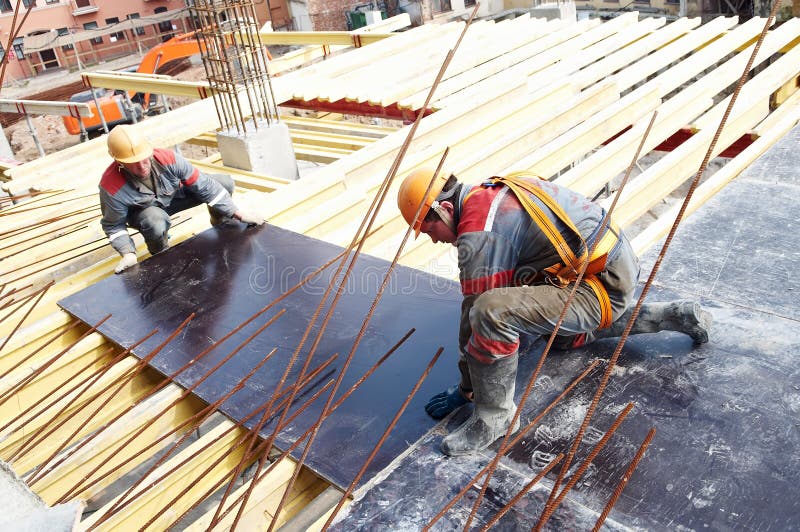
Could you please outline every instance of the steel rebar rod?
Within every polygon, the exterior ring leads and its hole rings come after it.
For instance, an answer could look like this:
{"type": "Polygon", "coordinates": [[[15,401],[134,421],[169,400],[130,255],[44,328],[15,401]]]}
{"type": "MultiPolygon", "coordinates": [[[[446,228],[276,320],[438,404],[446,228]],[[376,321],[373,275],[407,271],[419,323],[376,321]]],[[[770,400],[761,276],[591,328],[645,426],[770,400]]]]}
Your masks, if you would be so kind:
{"type": "MultiPolygon", "coordinates": [[[[35,299],[38,294],[39,300],[36,301],[31,309],[29,309],[21,321],[17,326],[4,340],[4,344],[0,348],[0,352],[11,337],[21,324],[27,317],[41,298],[44,289],[39,289],[32,293],[24,296],[20,299],[11,301],[6,305],[4,305],[3,310],[5,310],[10,307],[15,306],[15,308],[0,318],[0,323],[3,323],[13,315],[19,311],[28,303],[35,299]]],[[[52,280],[48,287],[53,284],[52,280]]]]}
{"type": "MultiPolygon", "coordinates": [[[[352,249],[362,232],[368,233],[372,227],[401,162],[405,155],[424,114],[421,111],[417,118],[410,128],[406,138],[392,164],[387,176],[383,181],[357,231],[348,249],[352,249]]],[[[362,239],[355,248],[352,258],[344,273],[315,340],[314,344],[318,344],[325,329],[342,294],[347,281],[364,244],[362,239]]],[[[425,101],[426,108],[469,27],[480,5],[477,3],[473,10],[453,48],[449,50],[432,84],[425,101]]],[[[347,259],[344,259],[332,279],[301,340],[295,353],[299,353],[326,300],[333,286],[337,282],[338,276],[347,259]]],[[[212,522],[212,526],[216,524],[219,512],[223,506],[232,487],[230,483],[217,510],[217,514],[212,522]]],[[[240,508],[239,516],[247,502],[247,494],[240,508]]],[[[309,357],[313,354],[316,345],[312,345],[309,357]]],[[[270,441],[274,440],[276,433],[270,434],[270,441]]],[[[234,530],[238,521],[238,516],[232,527],[234,530]]],[[[261,466],[264,461],[259,461],[257,468],[261,466]]],[[[290,362],[291,367],[295,357],[290,362]]],[[[306,369],[301,369],[301,375],[306,369]]]]}
{"type": "MultiPolygon", "coordinates": [[[[506,445],[499,448],[497,455],[503,455],[509,451],[535,426],[570,392],[592,372],[599,364],[600,360],[595,360],[577,377],[529,423],[519,431],[511,441],[506,445]]],[[[449,501],[423,528],[423,532],[428,532],[435,523],[440,519],[459,501],[463,498],[473,485],[477,485],[481,478],[490,470],[491,462],[483,468],[460,490],[458,494],[449,501]]]]}
{"type": "MultiPolygon", "coordinates": [[[[603,389],[604,389],[610,376],[610,371],[613,367],[636,319],[669,247],[684,216],[685,212],[697,186],[705,171],[721,134],[746,80],[765,37],[773,21],[780,2],[775,0],[768,18],[757,40],[742,74],[737,82],[728,104],[701,163],[692,181],[673,224],[655,261],[647,280],[644,285],[642,291],[609,363],[608,376],[604,375],[598,387],[598,391],[587,412],[586,418],[579,431],[579,437],[583,433],[590,420],[603,389]]],[[[574,450],[577,446],[577,442],[567,455],[567,465],[574,454],[574,450]]],[[[555,485],[551,497],[555,491],[555,485]]]]}
{"type": "MultiPolygon", "coordinates": [[[[190,434],[215,412],[218,406],[243,386],[242,381],[235,389],[172,429],[144,447],[140,452],[145,452],[192,422],[194,427],[186,430],[185,435],[190,434]]],[[[152,482],[157,483],[173,473],[188,463],[200,454],[211,447],[231,432],[237,429],[247,430],[243,425],[265,407],[262,405],[240,420],[235,422],[226,430],[212,441],[198,449],[152,482]]],[[[322,364],[303,382],[298,386],[305,387],[336,359],[336,355],[332,355],[329,359],[322,364]]],[[[195,482],[199,481],[217,464],[225,458],[224,454],[204,472],[194,477],[195,482]]],[[[119,463],[117,467],[121,468],[135,459],[134,455],[119,463]]],[[[110,470],[96,480],[100,481],[114,472],[110,470]]],[[[245,441],[243,436],[240,441],[245,441]]],[[[141,477],[147,477],[148,473],[141,477]]]]}
{"type": "Polygon", "coordinates": [[[75,216],[88,213],[94,211],[99,210],[99,207],[92,206],[90,207],[80,209],[49,218],[24,225],[15,227],[15,228],[0,232],[0,240],[13,237],[34,229],[75,216]]]}
{"type": "MultiPolygon", "coordinates": [[[[521,397],[513,418],[503,438],[500,447],[503,448],[510,437],[514,427],[533,388],[560,328],[583,280],[589,263],[589,259],[594,253],[601,239],[597,238],[587,250],[586,256],[578,270],[576,279],[573,284],[557,321],[534,371],[521,397]]],[[[627,183],[657,116],[657,111],[654,111],[617,191],[612,202],[600,223],[600,230],[598,234],[602,235],[609,225],[618,200],[627,183]]],[[[465,531],[469,529],[472,519],[477,512],[491,478],[499,462],[499,452],[493,459],[487,474],[487,478],[473,505],[472,511],[465,524],[465,531]]],[[[568,452],[567,457],[560,467],[560,472],[565,472],[568,468],[572,457],[568,452]]],[[[557,480],[551,495],[555,492],[559,481],[557,480]]],[[[582,437],[581,431],[576,439],[582,437]]],[[[584,248],[588,247],[583,243],[584,248]]]]}
{"type": "MultiPolygon", "coordinates": [[[[307,441],[302,454],[298,461],[298,465],[288,483],[274,515],[279,515],[287,501],[292,488],[298,477],[300,468],[304,463],[321,426],[324,421],[327,412],[357,350],[380,301],[404,248],[413,229],[410,225],[406,230],[392,261],[388,267],[381,284],[364,319],[341,369],[313,431],[307,441]]],[[[426,191],[422,198],[426,198],[442,169],[450,148],[446,148],[430,180],[426,191]]],[[[417,219],[420,215],[425,203],[423,199],[417,209],[414,219],[417,219]]],[[[275,520],[267,531],[272,532],[275,520]]],[[[238,520],[237,518],[234,523],[234,529],[238,520]]],[[[316,344],[312,349],[312,353],[315,348],[316,344]]]]}
{"type": "MultiPolygon", "coordinates": [[[[151,418],[126,439],[124,443],[118,446],[118,449],[122,449],[131,443],[165,414],[169,413],[172,408],[192,393],[195,389],[212,375],[248,344],[285,313],[285,309],[281,309],[227,355],[214,365],[211,369],[207,371],[197,380],[189,386],[184,388],[180,395],[159,411],[156,415],[151,418]]],[[[75,486],[79,486],[81,491],[95,484],[97,480],[87,484],[89,478],[97,472],[105,464],[99,464],[75,486]]],[[[183,366],[179,371],[174,373],[169,377],[168,382],[172,382],[183,370],[194,366],[194,360],[183,366]]],[[[76,487],[74,487],[67,493],[71,494],[75,492],[76,487]]],[[[220,345],[221,341],[217,341],[212,347],[220,345]]]]}
{"type": "MultiPolygon", "coordinates": [[[[329,416],[344,403],[344,401],[352,395],[364,381],[378,369],[415,331],[416,330],[412,328],[394,345],[357,381],[350,387],[328,411],[327,416],[329,416]]],[[[312,431],[315,430],[316,424],[314,424],[285,452],[269,466],[274,467],[276,463],[283,459],[292,450],[301,444],[312,431]]],[[[239,500],[243,499],[244,494],[233,503],[224,511],[220,514],[219,519],[223,518],[237,505],[239,500]]],[[[253,479],[259,479],[266,475],[260,476],[254,475],[253,479]]],[[[208,527],[213,529],[213,524],[208,527]]],[[[287,421],[284,426],[288,425],[287,421]]],[[[265,440],[264,444],[268,443],[265,440]]]]}
{"type": "Polygon", "coordinates": [[[540,531],[567,495],[589,467],[594,459],[605,446],[624,420],[634,407],[633,403],[628,403],[624,409],[620,412],[615,420],[599,441],[595,445],[589,454],[561,490],[551,504],[545,506],[543,515],[532,530],[540,531]]]}
{"type": "MultiPolygon", "coordinates": [[[[17,37],[19,32],[36,3],[34,2],[27,6],[27,9],[19,25],[16,24],[20,5],[24,4],[22,1],[18,1],[15,7],[10,29],[10,33],[6,45],[6,54],[10,53],[14,41],[17,37]]],[[[3,82],[5,78],[6,68],[9,63],[7,54],[3,59],[1,68],[0,69],[0,89],[3,85],[3,82]]]]}
{"type": "Polygon", "coordinates": [[[552,460],[506,504],[487,522],[481,530],[481,532],[487,532],[512,508],[548,473],[563,459],[564,454],[560,453],[552,460]]]}
{"type": "Polygon", "coordinates": [[[98,327],[111,317],[111,313],[102,319],[96,324],[83,333],[78,339],[63,349],[58,353],[49,359],[42,365],[0,395],[0,406],[4,404],[15,394],[39,376],[66,353],[77,345],[81,341],[90,334],[96,331],[98,327]]]}
{"type": "MultiPolygon", "coordinates": [[[[169,528],[180,520],[188,513],[220,488],[235,471],[233,468],[226,473],[210,488],[205,492],[182,514],[167,528],[169,528]]],[[[334,383],[330,379],[327,383],[285,420],[283,428],[287,427],[325,392],[334,383]]],[[[187,493],[191,486],[187,486],[155,514],[150,519],[142,528],[144,529],[151,524],[187,493]]],[[[263,473],[262,478],[269,474],[274,466],[303,440],[311,430],[307,430],[304,434],[282,454],[280,458],[271,464],[263,473]]],[[[262,441],[259,445],[252,449],[249,454],[242,459],[251,462],[258,456],[269,451],[266,445],[266,441],[262,441]]],[[[216,460],[200,474],[199,478],[203,478],[227,456],[223,455],[216,460]]],[[[242,436],[231,447],[231,451],[246,442],[246,437],[242,436]]],[[[257,411],[252,411],[251,416],[257,415],[257,411]]],[[[237,504],[239,499],[237,498],[232,505],[237,504]]],[[[209,525],[207,529],[211,530],[213,526],[209,525]]],[[[224,511],[222,518],[228,513],[224,511]]]]}
{"type": "MultiPolygon", "coordinates": [[[[55,240],[88,228],[88,223],[97,218],[91,217],[67,226],[57,228],[37,234],[34,238],[43,238],[41,242],[31,244],[27,247],[19,249],[10,254],[4,256],[0,256],[0,261],[6,260],[20,253],[23,253],[37,247],[50,244],[55,240]],[[44,238],[53,233],[57,233],[56,235],[44,238]]],[[[23,244],[29,243],[30,239],[23,242],[19,242],[0,247],[0,251],[5,251],[23,244]]]]}
{"type": "Polygon", "coordinates": [[[123,494],[117,497],[112,505],[88,530],[93,529],[126,507],[142,494],[161,481],[164,477],[151,480],[148,486],[146,486],[134,497],[127,499],[131,494],[138,487],[170,457],[188,438],[216,409],[221,404],[244,387],[247,381],[270,360],[278,348],[274,348],[257,364],[229,391],[212,404],[203,409],[204,415],[196,422],[161,455],[123,494]]]}
{"type": "Polygon", "coordinates": [[[648,432],[643,442],[640,446],[628,468],[623,475],[619,483],[613,492],[611,497],[601,513],[594,526],[592,532],[598,532],[630,479],[637,466],[650,444],[657,430],[653,427],[648,432]]]}
{"type": "MultiPolygon", "coordinates": [[[[193,358],[182,367],[177,370],[172,376],[165,379],[151,392],[143,399],[130,406],[121,412],[113,419],[108,423],[110,424],[121,418],[134,408],[142,401],[152,396],[165,387],[171,382],[173,378],[206,356],[216,347],[238,332],[254,320],[306,284],[344,255],[344,250],[312,272],[303,278],[294,286],[283,293],[273,301],[263,307],[258,311],[225,335],[219,340],[199,354],[193,358]]],[[[81,444],[87,444],[102,432],[100,431],[94,433],[84,440],[81,444]]],[[[64,502],[68,496],[72,494],[72,489],[64,494],[56,503],[64,502]]]]}
{"type": "MultiPolygon", "coordinates": [[[[445,348],[439,347],[420,377],[412,389],[409,393],[383,433],[381,437],[352,481],[329,516],[322,528],[323,531],[329,529],[328,528],[360,480],[405,411],[408,405],[414,397],[428,376],[430,372],[438,360],[445,348]]],[[[274,526],[275,520],[271,523],[270,529],[274,526]]]]}
{"type": "MultiPolygon", "coordinates": [[[[113,382],[106,386],[103,391],[95,394],[80,408],[76,409],[61,420],[55,423],[58,413],[51,419],[52,424],[44,424],[15,452],[15,458],[23,456],[28,450],[26,446],[33,448],[59,429],[90,405],[104,393],[115,385],[118,385],[117,389],[85,418],[81,420],[77,427],[34,471],[27,476],[26,482],[30,486],[39,480],[43,474],[46,465],[56,458],[61,451],[88,425],[95,416],[103,410],[123,387],[136,375],[139,371],[129,371],[130,376],[125,378],[120,382],[113,382]],[[48,431],[39,436],[48,427],[48,431]]],[[[64,412],[70,408],[85,391],[106,372],[102,372],[95,377],[94,382],[89,382],[83,390],[64,408],[64,412]]],[[[127,351],[121,354],[125,354],[148,339],[157,332],[157,328],[139,341],[127,351]]],[[[163,344],[165,345],[182,329],[178,329],[174,335],[163,344]]],[[[161,350],[160,346],[156,352],[161,350]]]]}
{"type": "MultiPolygon", "coordinates": [[[[55,397],[58,392],[81,374],[87,367],[81,368],[75,373],[63,382],[49,395],[41,398],[32,405],[24,410],[7,424],[2,427],[0,431],[4,431],[16,422],[24,417],[28,417],[15,431],[24,431],[25,427],[47,411],[82,387],[84,388],[58,410],[48,422],[42,424],[15,452],[7,461],[11,461],[27,452],[26,447],[36,445],[71,419],[82,409],[77,409],[69,414],[62,422],[56,424],[56,419],[72,408],[85,392],[89,390],[115,364],[130,352],[134,348],[154,335],[158,330],[154,330],[128,349],[121,352],[113,359],[68,389],[55,397]],[[47,399],[51,400],[36,412],[28,416],[32,410],[38,407],[47,399]],[[38,435],[42,433],[47,427],[51,429],[37,442],[38,435]]],[[[90,404],[116,383],[112,382],[102,390],[91,395],[86,402],[90,404]]],[[[99,360],[112,352],[115,347],[110,347],[100,355],[99,360]]]]}

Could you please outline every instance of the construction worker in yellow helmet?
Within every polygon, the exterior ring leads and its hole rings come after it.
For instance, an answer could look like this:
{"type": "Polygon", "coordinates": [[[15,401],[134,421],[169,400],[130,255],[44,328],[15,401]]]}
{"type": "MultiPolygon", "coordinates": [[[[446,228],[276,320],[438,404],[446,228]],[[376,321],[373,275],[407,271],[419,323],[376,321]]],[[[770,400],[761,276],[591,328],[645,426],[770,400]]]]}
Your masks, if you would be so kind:
{"type": "MultiPolygon", "coordinates": [[[[427,234],[433,241],[456,245],[463,298],[459,336],[461,382],[432,397],[425,410],[437,420],[470,401],[475,405],[472,414],[463,424],[444,438],[440,447],[447,456],[477,453],[504,435],[515,414],[514,393],[521,333],[548,336],[552,333],[582,266],[588,263],[584,277],[560,327],[555,347],[563,349],[578,348],[597,339],[621,335],[628,321],[640,270],[638,260],[625,234],[613,222],[603,230],[604,208],[575,192],[527,173],[492,178],[477,186],[460,183],[456,177],[445,173],[435,178],[432,168],[419,168],[406,177],[398,190],[398,208],[414,232],[427,234]],[[596,243],[594,254],[587,255],[596,243]]],[[[712,316],[693,300],[644,304],[630,334],[650,333],[667,330],[685,333],[697,344],[707,343],[712,316]]]]}
{"type": "Polygon", "coordinates": [[[171,215],[204,203],[208,205],[212,225],[217,226],[236,224],[259,225],[264,223],[264,217],[238,209],[231,198],[235,184],[228,174],[203,174],[178,153],[166,149],[154,148],[137,127],[129,125],[118,125],[107,136],[108,153],[114,160],[104,172],[99,185],[99,192],[102,216],[101,225],[111,245],[122,256],[114,272],[119,273],[137,264],[136,248],[127,230],[128,226],[138,229],[144,238],[149,252],[154,255],[167,249],[171,215]]]}

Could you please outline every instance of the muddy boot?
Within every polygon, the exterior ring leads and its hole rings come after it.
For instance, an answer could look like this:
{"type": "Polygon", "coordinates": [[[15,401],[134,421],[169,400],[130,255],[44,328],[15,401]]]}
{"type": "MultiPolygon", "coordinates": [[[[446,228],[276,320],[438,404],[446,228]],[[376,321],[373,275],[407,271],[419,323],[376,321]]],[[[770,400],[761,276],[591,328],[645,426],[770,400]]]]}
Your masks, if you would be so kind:
{"type": "MultiPolygon", "coordinates": [[[[496,440],[504,435],[516,411],[516,406],[513,400],[514,395],[518,356],[515,354],[487,365],[480,362],[468,356],[468,364],[472,380],[474,409],[472,415],[457,429],[442,440],[441,448],[444,454],[454,456],[476,453],[486,448],[496,440]]],[[[518,419],[513,431],[520,429],[518,419]]]]}
{"type": "MultiPolygon", "coordinates": [[[[629,334],[653,333],[666,330],[681,332],[691,337],[696,345],[708,342],[712,316],[709,312],[702,309],[699,303],[694,301],[683,300],[664,303],[644,303],[629,334]]],[[[607,329],[599,330],[589,334],[595,339],[621,336],[632,313],[632,309],[629,309],[607,329]]]]}

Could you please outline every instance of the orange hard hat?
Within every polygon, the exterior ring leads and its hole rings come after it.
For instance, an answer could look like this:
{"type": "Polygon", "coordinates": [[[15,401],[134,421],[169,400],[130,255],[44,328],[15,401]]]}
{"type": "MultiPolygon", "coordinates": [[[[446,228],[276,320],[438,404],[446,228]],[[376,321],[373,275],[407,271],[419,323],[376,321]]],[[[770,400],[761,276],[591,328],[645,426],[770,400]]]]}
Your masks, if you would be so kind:
{"type": "Polygon", "coordinates": [[[438,175],[426,197],[425,193],[433,177],[435,170],[429,167],[421,167],[411,172],[403,181],[398,191],[398,206],[405,220],[413,229],[417,237],[419,236],[421,225],[434,202],[448,180],[447,174],[442,172],[438,175]],[[418,215],[415,219],[419,205],[423,204],[418,215]]]}
{"type": "Polygon", "coordinates": [[[135,163],[148,158],[153,154],[153,150],[152,146],[146,138],[138,129],[131,126],[122,124],[117,126],[108,134],[107,143],[109,155],[117,161],[123,163],[135,163]]]}

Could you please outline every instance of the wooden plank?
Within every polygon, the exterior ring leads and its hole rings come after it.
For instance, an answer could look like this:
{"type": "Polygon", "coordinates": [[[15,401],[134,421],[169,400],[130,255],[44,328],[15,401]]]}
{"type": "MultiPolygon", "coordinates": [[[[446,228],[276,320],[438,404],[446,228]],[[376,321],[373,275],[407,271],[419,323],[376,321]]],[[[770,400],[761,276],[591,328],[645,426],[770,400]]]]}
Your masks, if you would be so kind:
{"type": "MultiPolygon", "coordinates": [[[[745,170],[752,163],[800,122],[800,92],[796,92],[779,109],[771,113],[770,117],[776,117],[775,121],[770,120],[767,124],[771,127],[761,129],[759,136],[753,143],[738,154],[697,187],[686,209],[684,216],[688,217],[745,170]]],[[[677,216],[680,206],[677,204],[669,209],[632,240],[634,251],[640,256],[667,235],[677,216]]]]}
{"type": "MultiPolygon", "coordinates": [[[[243,444],[234,448],[232,444],[246,433],[240,429],[233,430],[225,434],[232,424],[226,420],[216,426],[196,441],[175,455],[149,475],[131,495],[133,501],[102,524],[102,530],[118,530],[137,529],[144,522],[152,517],[175,496],[186,489],[186,493],[168,507],[168,511],[162,514],[151,526],[156,530],[163,530],[177,517],[190,508],[202,494],[237,466],[241,460],[245,450],[243,444]],[[223,458],[210,472],[201,479],[197,479],[197,472],[205,469],[219,458],[223,458]],[[155,482],[176,467],[178,468],[161,481],[155,482]]],[[[99,509],[87,519],[81,522],[83,527],[91,527],[116,502],[115,498],[99,509]]]]}
{"type": "MultiPolygon", "coordinates": [[[[593,22],[587,19],[565,26],[562,21],[551,21],[535,35],[536,39],[527,44],[484,63],[475,67],[442,80],[437,88],[433,101],[433,107],[439,108],[444,106],[443,100],[447,97],[467,88],[483,80],[492,78],[497,75],[503,76],[506,70],[521,62],[539,54],[581,34],[600,22],[593,22]]],[[[400,108],[417,110],[421,108],[428,94],[428,90],[422,90],[413,95],[400,99],[397,103],[400,108]]]]}
{"type": "MultiPolygon", "coordinates": [[[[713,134],[712,130],[703,130],[686,141],[678,148],[660,160],[630,182],[620,199],[619,205],[615,211],[615,220],[624,227],[632,223],[651,208],[655,204],[685,181],[699,166],[713,134]]],[[[745,108],[731,114],[727,125],[720,137],[712,157],[717,155],[766,116],[768,112],[768,100],[764,99],[760,106],[753,105],[751,100],[745,108]]],[[[609,201],[603,201],[604,206],[609,201]]]]}
{"type": "Polygon", "coordinates": [[[213,95],[214,91],[207,81],[185,81],[173,79],[168,76],[163,76],[155,74],[131,73],[125,73],[105,71],[86,72],[82,75],[88,81],[89,86],[137,92],[202,99],[213,95]]]}
{"type": "Polygon", "coordinates": [[[263,45],[338,45],[360,47],[380,41],[396,35],[392,32],[368,32],[360,33],[344,31],[297,31],[279,32],[269,31],[259,33],[263,45]]]}
{"type": "Polygon", "coordinates": [[[51,115],[81,117],[89,117],[94,116],[88,104],[84,103],[29,100],[13,99],[0,99],[0,112],[33,115],[51,115]]]}
{"type": "Polygon", "coordinates": [[[202,402],[189,396],[170,409],[168,413],[160,417],[130,444],[121,449],[116,450],[120,443],[128,438],[153,419],[154,412],[158,412],[179,397],[182,391],[179,387],[171,385],[139,404],[93,440],[92,445],[84,446],[47,474],[41,481],[34,485],[34,491],[49,504],[53,504],[59,497],[74,486],[98,465],[103,464],[95,476],[99,476],[125,461],[132,458],[131,463],[112,473],[98,484],[80,492],[74,498],[92,499],[96,497],[109,485],[126,474],[171,443],[169,437],[146,452],[142,450],[162,435],[189,418],[202,408],[202,402]]]}
{"type": "MultiPolygon", "coordinates": [[[[698,116],[713,106],[713,97],[738,79],[751,53],[752,46],[727,61],[659,106],[657,119],[643,147],[642,154],[646,154],[679,129],[689,123],[692,117],[698,116]]],[[[577,190],[587,195],[592,195],[627,167],[640,142],[650,120],[646,115],[629,130],[556,179],[557,183],[577,190]]],[[[765,39],[754,66],[759,65],[768,58],[788,40],[800,26],[792,25],[770,32],[765,39]]],[[[707,53],[709,64],[716,59],[714,51],[709,47],[702,53],[707,53]]],[[[723,46],[717,50],[720,58],[728,54],[723,46]]],[[[673,88],[668,85],[662,92],[673,88]]],[[[682,64],[672,68],[681,69],[682,64]]],[[[702,61],[697,67],[703,67],[702,61]]]]}
{"type": "Polygon", "coordinates": [[[118,381],[137,362],[132,356],[112,367],[85,395],[90,395],[111,384],[116,385],[91,402],[83,397],[75,404],[63,409],[68,398],[51,407],[36,423],[29,423],[24,427],[24,431],[8,431],[8,438],[2,442],[3,453],[16,451],[21,443],[28,439],[33,432],[46,424],[49,436],[13,462],[14,470],[20,472],[27,472],[40,465],[66,441],[70,438],[73,443],[89,435],[107,424],[127,409],[143,399],[151,392],[158,381],[152,375],[142,374],[130,380],[123,386],[119,386],[118,381]],[[89,420],[88,416],[96,410],[99,413],[89,420]],[[50,432],[56,424],[61,424],[57,430],[50,432]],[[77,412],[71,419],[67,420],[67,416],[77,412]]]}

